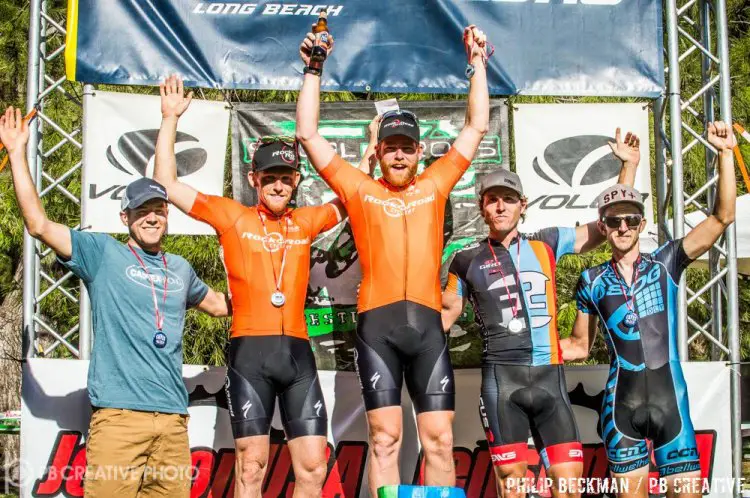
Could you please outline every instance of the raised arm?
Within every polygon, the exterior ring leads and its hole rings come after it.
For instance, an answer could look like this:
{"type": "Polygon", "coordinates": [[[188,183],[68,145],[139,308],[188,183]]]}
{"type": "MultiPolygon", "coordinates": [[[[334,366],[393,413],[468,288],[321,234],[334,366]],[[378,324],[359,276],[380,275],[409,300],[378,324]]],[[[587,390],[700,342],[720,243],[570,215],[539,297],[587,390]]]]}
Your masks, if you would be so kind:
{"type": "Polygon", "coordinates": [[[716,201],[713,213],[699,224],[685,236],[683,243],[683,249],[689,259],[695,259],[707,251],[716,241],[730,224],[734,222],[736,211],[736,180],[734,171],[733,150],[737,143],[731,127],[728,123],[717,121],[708,125],[708,142],[717,149],[718,157],[718,176],[716,201]]]}
{"type": "Polygon", "coordinates": [[[72,256],[72,244],[70,230],[67,226],[53,222],[47,218],[46,214],[29,171],[26,155],[26,147],[29,137],[28,123],[23,122],[21,111],[10,106],[0,118],[0,140],[3,144],[9,157],[16,198],[27,230],[31,236],[40,240],[51,248],[56,254],[66,259],[72,256]]]}
{"type": "MultiPolygon", "coordinates": [[[[615,135],[615,142],[608,142],[614,156],[619,159],[622,163],[617,183],[632,186],[634,185],[637,168],[640,161],[640,141],[639,137],[631,132],[627,133],[624,140],[622,138],[621,129],[617,127],[615,135]]],[[[578,226],[576,229],[576,236],[575,253],[584,253],[594,249],[604,242],[605,238],[597,228],[597,219],[585,225],[578,226]]]]}
{"type": "MultiPolygon", "coordinates": [[[[307,72],[304,76],[302,88],[298,97],[296,123],[296,136],[306,153],[310,162],[318,172],[322,171],[333,159],[335,152],[331,145],[318,131],[320,102],[320,85],[321,75],[317,75],[307,72]]],[[[310,62],[310,55],[315,38],[312,33],[308,33],[300,46],[300,57],[307,68],[310,62]]],[[[333,37],[329,35],[330,45],[328,57],[333,50],[333,37]]]]}
{"type": "Polygon", "coordinates": [[[375,152],[377,146],[379,125],[380,123],[380,116],[376,115],[368,126],[369,141],[366,149],[358,166],[359,169],[366,174],[372,177],[374,174],[375,169],[377,165],[377,160],[375,152]]]}
{"type": "Polygon", "coordinates": [[[464,128],[460,132],[453,145],[459,153],[467,159],[472,160],[489,127],[489,96],[486,69],[486,50],[487,42],[486,35],[473,24],[464,29],[464,43],[470,50],[469,59],[474,68],[474,73],[470,80],[470,87],[464,128]]]}
{"type": "Polygon", "coordinates": [[[596,315],[586,313],[578,309],[571,336],[560,340],[560,345],[562,352],[564,361],[573,361],[582,360],[588,357],[590,349],[594,342],[597,328],[598,318],[596,315]]]}
{"type": "Polygon", "coordinates": [[[179,118],[187,109],[192,99],[192,91],[185,98],[182,79],[174,75],[167,78],[160,86],[162,120],[158,136],[155,155],[154,179],[166,188],[170,202],[183,212],[189,213],[194,203],[197,193],[195,189],[178,180],[176,158],[174,148],[179,118]]]}

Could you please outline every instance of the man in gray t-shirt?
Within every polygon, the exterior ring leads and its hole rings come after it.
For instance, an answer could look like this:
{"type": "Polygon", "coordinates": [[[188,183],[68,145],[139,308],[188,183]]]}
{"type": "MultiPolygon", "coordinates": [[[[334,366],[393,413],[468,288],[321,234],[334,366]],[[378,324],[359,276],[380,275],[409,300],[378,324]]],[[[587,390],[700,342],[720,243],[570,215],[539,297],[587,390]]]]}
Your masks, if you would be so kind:
{"type": "Polygon", "coordinates": [[[155,496],[188,497],[191,483],[190,458],[187,431],[187,392],[181,376],[182,358],[182,336],[186,309],[192,306],[213,316],[227,316],[228,308],[225,296],[212,290],[200,280],[185,258],[161,251],[161,243],[167,229],[168,204],[166,190],[154,180],[142,178],[128,185],[123,196],[120,219],[130,232],[126,245],[105,234],[76,232],[47,218],[28,169],[25,153],[29,132],[20,112],[10,107],[0,118],[0,139],[9,155],[16,196],[27,231],[55,251],[61,263],[83,280],[91,297],[94,334],[94,342],[88,378],[88,389],[93,411],[87,443],[87,471],[84,488],[86,497],[144,497],[155,496]]]}

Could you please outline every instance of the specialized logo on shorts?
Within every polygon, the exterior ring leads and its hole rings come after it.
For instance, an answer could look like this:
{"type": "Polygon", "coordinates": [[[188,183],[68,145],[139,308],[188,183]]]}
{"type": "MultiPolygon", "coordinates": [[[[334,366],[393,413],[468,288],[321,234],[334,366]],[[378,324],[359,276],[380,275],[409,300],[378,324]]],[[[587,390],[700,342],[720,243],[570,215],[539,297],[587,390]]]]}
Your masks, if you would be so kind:
{"type": "Polygon", "coordinates": [[[316,416],[320,417],[320,412],[323,406],[323,404],[321,400],[319,400],[315,403],[314,407],[316,410],[316,416]]]}
{"type": "Polygon", "coordinates": [[[370,203],[383,206],[384,211],[388,216],[397,218],[406,215],[412,214],[416,207],[426,204],[431,203],[435,201],[435,195],[434,193],[429,196],[406,203],[400,198],[379,199],[369,194],[365,195],[364,202],[370,203]]]}
{"type": "Polygon", "coordinates": [[[252,405],[250,401],[248,401],[243,405],[242,409],[243,413],[243,417],[246,419],[247,418],[247,414],[252,405]]]}
{"type": "MultiPolygon", "coordinates": [[[[283,248],[284,244],[284,238],[279,232],[271,232],[263,236],[250,232],[243,232],[241,238],[261,242],[265,250],[272,253],[276,252],[283,248]]],[[[311,240],[307,237],[303,239],[286,239],[286,243],[288,246],[301,245],[309,245],[311,240]]]]}
{"type": "Polygon", "coordinates": [[[447,375],[440,381],[440,383],[442,387],[442,391],[445,392],[448,384],[450,381],[447,375]]]}
{"type": "Polygon", "coordinates": [[[484,402],[482,397],[480,394],[479,401],[479,410],[481,422],[484,430],[487,441],[491,444],[494,443],[494,436],[490,428],[489,420],[488,419],[484,402]]]}
{"type": "Polygon", "coordinates": [[[380,373],[378,372],[377,372],[370,378],[372,388],[375,389],[377,383],[381,377],[380,373]]]}
{"type": "MultiPolygon", "coordinates": [[[[140,286],[150,289],[152,284],[159,289],[164,289],[165,269],[162,267],[147,266],[148,272],[147,274],[139,264],[129,265],[124,271],[128,279],[140,286]]],[[[183,279],[170,270],[166,269],[167,287],[167,292],[170,293],[182,291],[185,287],[183,279]]]]}
{"type": "Polygon", "coordinates": [[[227,375],[225,379],[225,385],[224,387],[227,400],[227,407],[229,412],[230,418],[234,418],[234,410],[233,410],[231,394],[230,389],[230,377],[227,375]]]}

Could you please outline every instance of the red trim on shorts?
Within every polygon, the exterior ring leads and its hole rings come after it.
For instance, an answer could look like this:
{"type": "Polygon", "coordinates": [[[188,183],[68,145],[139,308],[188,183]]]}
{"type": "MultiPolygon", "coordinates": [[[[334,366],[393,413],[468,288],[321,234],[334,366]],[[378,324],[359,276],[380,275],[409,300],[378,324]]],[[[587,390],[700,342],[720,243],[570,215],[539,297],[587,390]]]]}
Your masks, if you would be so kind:
{"type": "Polygon", "coordinates": [[[514,464],[522,462],[527,463],[528,444],[525,442],[519,443],[498,446],[490,446],[489,449],[491,458],[493,465],[498,466],[514,464]]]}
{"type": "Polygon", "coordinates": [[[579,442],[570,442],[549,446],[545,448],[550,467],[560,463],[583,462],[583,453],[582,444],[579,442]]]}

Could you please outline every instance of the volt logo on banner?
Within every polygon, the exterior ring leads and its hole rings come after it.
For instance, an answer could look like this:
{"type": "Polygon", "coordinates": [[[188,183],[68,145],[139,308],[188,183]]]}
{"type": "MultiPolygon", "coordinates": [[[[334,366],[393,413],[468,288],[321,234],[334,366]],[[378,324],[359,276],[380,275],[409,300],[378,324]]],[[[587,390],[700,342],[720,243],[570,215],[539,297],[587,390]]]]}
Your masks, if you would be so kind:
{"type": "MultiPolygon", "coordinates": [[[[126,233],[127,229],[121,222],[119,216],[121,198],[127,185],[143,176],[152,177],[156,143],[158,135],[160,99],[154,96],[97,91],[92,95],[85,95],[84,102],[83,202],[82,211],[84,224],[91,232],[126,233]]],[[[194,100],[180,121],[175,143],[178,179],[206,194],[222,196],[229,113],[224,103],[194,100]]],[[[213,229],[206,224],[189,218],[173,206],[169,213],[169,234],[214,234],[213,229]]]]}
{"type": "Polygon", "coordinates": [[[111,0],[69,0],[66,48],[66,72],[69,79],[83,82],[140,85],[156,85],[166,75],[180,73],[188,84],[211,88],[298,89],[302,81],[302,64],[298,56],[298,45],[321,11],[328,9],[330,30],[336,39],[336,49],[323,72],[323,90],[441,93],[463,93],[469,88],[465,75],[466,57],[462,41],[463,28],[470,23],[479,25],[498,49],[489,62],[489,86],[492,94],[632,96],[659,97],[664,85],[661,7],[660,0],[433,0],[346,0],[297,3],[278,1],[230,2],[111,0]]]}
{"type": "Polygon", "coordinates": [[[654,222],[651,198],[651,186],[649,160],[649,114],[642,104],[527,104],[515,106],[514,119],[516,166],[528,202],[526,222],[521,225],[522,231],[528,232],[551,226],[575,226],[597,220],[596,198],[606,187],[617,183],[621,162],[613,155],[608,143],[614,142],[616,128],[621,127],[623,139],[628,130],[639,135],[641,158],[636,177],[635,188],[642,193],[646,207],[646,219],[654,222]]]}

